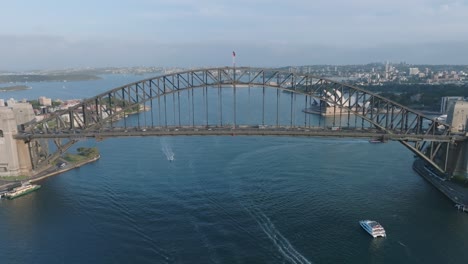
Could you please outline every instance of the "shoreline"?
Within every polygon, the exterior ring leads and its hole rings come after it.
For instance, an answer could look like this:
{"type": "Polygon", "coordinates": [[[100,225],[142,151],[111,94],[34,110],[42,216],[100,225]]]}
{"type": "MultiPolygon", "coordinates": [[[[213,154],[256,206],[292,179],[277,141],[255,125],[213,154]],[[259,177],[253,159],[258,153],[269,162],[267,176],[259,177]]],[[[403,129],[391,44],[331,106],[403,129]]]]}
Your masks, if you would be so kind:
{"type": "Polygon", "coordinates": [[[96,161],[100,159],[101,156],[99,154],[98,156],[93,158],[89,160],[84,161],[79,163],[73,164],[72,166],[62,169],[55,171],[50,172],[45,174],[46,175],[37,175],[32,177],[29,181],[32,183],[34,183],[53,176],[78,168],[85,165],[96,161]]]}
{"type": "Polygon", "coordinates": [[[424,161],[418,159],[413,162],[413,170],[427,181],[437,189],[450,200],[454,203],[458,210],[463,209],[461,210],[468,213],[468,190],[463,189],[456,184],[452,182],[427,171],[424,168],[424,161]]]}
{"type": "MultiPolygon", "coordinates": [[[[33,176],[30,178],[22,180],[17,180],[8,182],[1,185],[0,186],[0,192],[16,187],[20,185],[22,181],[30,181],[31,183],[35,183],[45,179],[65,172],[81,167],[85,165],[96,161],[100,159],[101,155],[98,155],[98,156],[85,161],[80,162],[75,164],[71,164],[70,166],[65,168],[47,172],[43,172],[33,176]]],[[[0,179],[1,181],[1,176],[0,179]]]]}
{"type": "Polygon", "coordinates": [[[0,87],[0,92],[12,92],[17,91],[28,90],[32,89],[32,87],[24,85],[15,85],[11,86],[4,86],[0,87]]]}

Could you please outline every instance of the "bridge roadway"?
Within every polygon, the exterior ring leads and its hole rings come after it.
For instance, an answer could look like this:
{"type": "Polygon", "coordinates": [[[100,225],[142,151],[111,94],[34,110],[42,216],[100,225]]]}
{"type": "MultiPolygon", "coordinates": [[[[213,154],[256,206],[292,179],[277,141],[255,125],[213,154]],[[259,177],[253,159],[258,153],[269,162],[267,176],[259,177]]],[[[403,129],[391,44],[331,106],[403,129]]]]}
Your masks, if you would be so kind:
{"type": "Polygon", "coordinates": [[[465,136],[455,135],[440,135],[392,134],[374,129],[334,128],[312,127],[288,127],[282,126],[278,127],[274,126],[253,126],[241,125],[236,127],[228,126],[182,126],[154,127],[140,128],[136,127],[118,128],[106,128],[86,131],[74,130],[65,130],[57,132],[46,133],[42,132],[33,134],[29,133],[22,133],[15,136],[16,139],[24,140],[39,139],[73,139],[78,140],[90,138],[102,139],[112,137],[125,137],[129,136],[133,137],[150,136],[256,136],[291,136],[314,137],[329,137],[362,138],[378,138],[388,140],[415,142],[423,140],[429,141],[446,142],[460,141],[465,140],[465,136]]]}

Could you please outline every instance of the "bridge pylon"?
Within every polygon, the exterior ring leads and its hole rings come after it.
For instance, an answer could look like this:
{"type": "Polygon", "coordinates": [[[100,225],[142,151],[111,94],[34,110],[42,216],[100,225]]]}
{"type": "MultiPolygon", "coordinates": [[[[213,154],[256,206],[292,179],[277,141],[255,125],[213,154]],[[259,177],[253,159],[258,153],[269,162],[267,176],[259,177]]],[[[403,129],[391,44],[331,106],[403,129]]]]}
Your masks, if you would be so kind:
{"type": "MultiPolygon", "coordinates": [[[[445,166],[447,174],[451,177],[463,178],[468,182],[468,137],[467,139],[468,131],[468,102],[462,101],[457,101],[452,105],[450,106],[447,115],[447,122],[450,126],[450,133],[465,138],[463,141],[447,142],[435,156],[435,161],[441,165],[445,166]]],[[[428,152],[432,151],[433,147],[428,147],[428,152]]]]}
{"type": "Polygon", "coordinates": [[[18,133],[19,124],[25,121],[31,121],[34,117],[32,106],[30,104],[22,103],[17,103],[10,106],[0,106],[0,178],[6,176],[30,176],[32,171],[32,165],[28,143],[21,140],[15,140],[15,137],[18,133]]]}

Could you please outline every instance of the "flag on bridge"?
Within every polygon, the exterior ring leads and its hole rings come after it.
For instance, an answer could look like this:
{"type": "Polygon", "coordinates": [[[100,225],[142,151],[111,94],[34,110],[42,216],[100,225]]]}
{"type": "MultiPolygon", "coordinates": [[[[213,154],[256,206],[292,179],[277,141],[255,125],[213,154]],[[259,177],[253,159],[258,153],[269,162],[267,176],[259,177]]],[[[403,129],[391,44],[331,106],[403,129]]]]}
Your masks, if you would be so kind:
{"type": "Polygon", "coordinates": [[[235,69],[235,60],[236,54],[234,50],[232,53],[232,58],[233,66],[235,69]]]}

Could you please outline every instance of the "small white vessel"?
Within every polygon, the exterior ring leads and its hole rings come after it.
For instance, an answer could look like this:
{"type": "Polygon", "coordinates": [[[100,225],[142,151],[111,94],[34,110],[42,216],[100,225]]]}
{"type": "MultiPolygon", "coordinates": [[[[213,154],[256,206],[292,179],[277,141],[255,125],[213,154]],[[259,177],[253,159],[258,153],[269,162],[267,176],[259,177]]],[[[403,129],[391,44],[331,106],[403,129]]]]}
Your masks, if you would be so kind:
{"type": "Polygon", "coordinates": [[[386,233],[384,229],[378,222],[371,220],[361,220],[359,222],[362,228],[375,238],[378,237],[386,237],[386,233]]]}
{"type": "Polygon", "coordinates": [[[447,120],[447,116],[449,115],[442,115],[436,118],[437,121],[441,121],[445,122],[447,120]]]}

